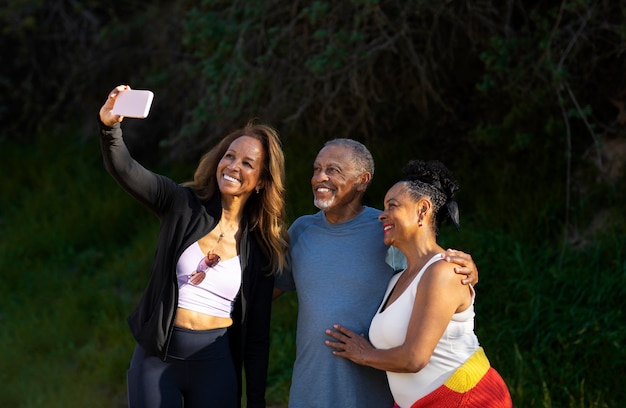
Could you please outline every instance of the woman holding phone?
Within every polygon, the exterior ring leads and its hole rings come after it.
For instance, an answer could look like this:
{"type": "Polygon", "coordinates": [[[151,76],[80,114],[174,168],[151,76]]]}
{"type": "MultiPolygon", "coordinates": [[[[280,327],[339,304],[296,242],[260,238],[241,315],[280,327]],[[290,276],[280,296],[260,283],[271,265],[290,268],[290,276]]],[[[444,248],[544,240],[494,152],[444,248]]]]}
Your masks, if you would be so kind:
{"type": "Polygon", "coordinates": [[[99,114],[100,140],[106,169],[124,190],[154,213],[160,220],[160,231],[154,260],[147,285],[137,307],[128,320],[136,345],[127,375],[129,407],[239,407],[242,390],[241,371],[245,367],[247,407],[263,407],[269,356],[269,332],[274,272],[283,268],[289,239],[284,226],[284,158],[278,133],[269,126],[250,123],[226,136],[201,158],[192,181],[181,185],[164,176],[149,171],[132,158],[123,140],[121,126],[123,117],[114,113],[115,99],[131,88],[121,84],[111,91],[99,114]]]}

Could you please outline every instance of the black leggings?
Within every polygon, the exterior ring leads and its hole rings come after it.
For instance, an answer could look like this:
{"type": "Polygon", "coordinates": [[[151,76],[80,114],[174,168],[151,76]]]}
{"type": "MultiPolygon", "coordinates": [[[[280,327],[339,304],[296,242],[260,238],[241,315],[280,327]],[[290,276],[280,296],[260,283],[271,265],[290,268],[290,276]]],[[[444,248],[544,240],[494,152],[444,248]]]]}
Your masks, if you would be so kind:
{"type": "Polygon", "coordinates": [[[195,331],[175,327],[165,361],[158,356],[149,354],[139,344],[135,348],[127,375],[128,398],[129,408],[183,408],[190,408],[203,407],[227,408],[239,406],[236,374],[229,349],[226,329],[195,331]]]}

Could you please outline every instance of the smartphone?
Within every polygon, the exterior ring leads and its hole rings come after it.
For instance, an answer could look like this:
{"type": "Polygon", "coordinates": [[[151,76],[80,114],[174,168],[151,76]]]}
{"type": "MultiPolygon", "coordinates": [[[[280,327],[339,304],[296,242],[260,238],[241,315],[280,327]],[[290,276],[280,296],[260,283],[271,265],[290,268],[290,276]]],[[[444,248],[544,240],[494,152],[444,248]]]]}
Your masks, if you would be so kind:
{"type": "Polygon", "coordinates": [[[125,117],[138,118],[146,118],[148,115],[154,95],[150,90],[138,90],[130,89],[117,95],[112,112],[117,115],[121,115],[125,117]]]}

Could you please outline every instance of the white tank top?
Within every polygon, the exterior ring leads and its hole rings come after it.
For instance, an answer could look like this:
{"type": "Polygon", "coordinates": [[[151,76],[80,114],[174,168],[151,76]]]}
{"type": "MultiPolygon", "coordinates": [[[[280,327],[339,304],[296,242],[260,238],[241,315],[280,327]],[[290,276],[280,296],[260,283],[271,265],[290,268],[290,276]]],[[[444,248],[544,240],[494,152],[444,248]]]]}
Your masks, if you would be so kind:
{"type": "MultiPolygon", "coordinates": [[[[429,362],[423,369],[416,373],[401,373],[387,372],[390,388],[397,404],[401,407],[410,407],[414,402],[441,386],[451,375],[460,366],[479,348],[479,343],[474,331],[474,300],[475,294],[472,287],[472,303],[470,307],[462,312],[454,314],[436,347],[429,362]]],[[[383,301],[371,323],[369,333],[370,340],[375,347],[381,349],[387,349],[402,345],[405,339],[415,299],[417,286],[426,269],[433,263],[442,259],[440,254],[430,259],[399,298],[381,312],[382,307],[392,289],[403,272],[394,275],[390,281],[383,301]]]]}
{"type": "Polygon", "coordinates": [[[206,275],[203,281],[196,286],[189,281],[189,276],[196,271],[199,263],[206,255],[201,250],[197,242],[188,247],[181,255],[177,263],[177,273],[179,289],[178,307],[218,317],[231,317],[232,307],[241,285],[241,269],[239,256],[225,260],[221,259],[216,266],[206,270],[206,275]]]}

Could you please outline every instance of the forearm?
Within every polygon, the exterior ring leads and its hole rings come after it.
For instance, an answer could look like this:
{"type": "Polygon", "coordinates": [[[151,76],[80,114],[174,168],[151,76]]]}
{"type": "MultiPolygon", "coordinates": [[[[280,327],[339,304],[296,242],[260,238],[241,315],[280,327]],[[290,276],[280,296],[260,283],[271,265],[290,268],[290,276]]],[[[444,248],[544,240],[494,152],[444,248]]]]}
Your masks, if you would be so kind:
{"type": "Polygon", "coordinates": [[[390,349],[377,349],[373,348],[363,353],[359,356],[353,356],[351,360],[359,364],[368,366],[385,371],[403,373],[414,373],[419,371],[428,363],[428,359],[422,357],[418,354],[405,349],[403,346],[390,349]]]}
{"type": "Polygon", "coordinates": [[[124,142],[122,135],[122,131],[119,123],[109,127],[99,121],[101,150],[105,169],[125,191],[148,207],[154,208],[154,201],[158,187],[157,176],[146,169],[133,159],[124,142]]]}
{"type": "Polygon", "coordinates": [[[372,367],[377,369],[391,372],[408,373],[412,373],[420,371],[428,362],[432,353],[432,348],[430,353],[424,351],[428,347],[420,347],[420,345],[412,342],[406,342],[399,346],[386,349],[376,349],[365,337],[354,332],[340,325],[333,325],[333,330],[326,330],[326,334],[337,341],[326,340],[326,345],[332,348],[334,355],[350,360],[358,364],[372,367]]]}
{"type": "Polygon", "coordinates": [[[122,132],[120,124],[115,124],[109,127],[99,121],[101,150],[105,168],[117,181],[123,183],[126,178],[129,178],[128,174],[132,173],[131,168],[134,160],[132,158],[122,138],[122,132]]]}

